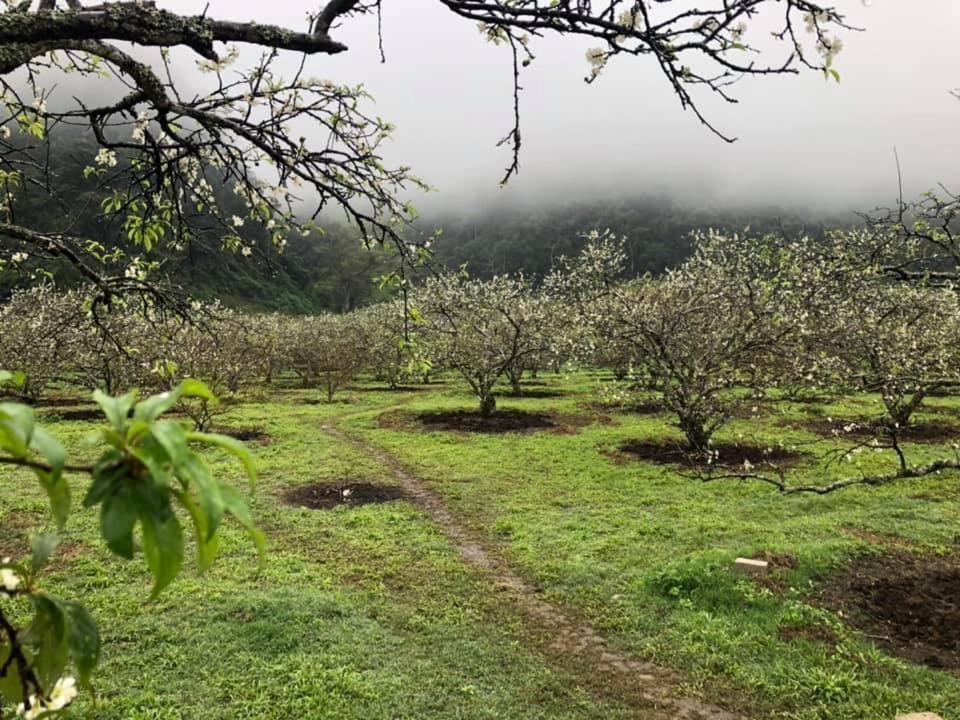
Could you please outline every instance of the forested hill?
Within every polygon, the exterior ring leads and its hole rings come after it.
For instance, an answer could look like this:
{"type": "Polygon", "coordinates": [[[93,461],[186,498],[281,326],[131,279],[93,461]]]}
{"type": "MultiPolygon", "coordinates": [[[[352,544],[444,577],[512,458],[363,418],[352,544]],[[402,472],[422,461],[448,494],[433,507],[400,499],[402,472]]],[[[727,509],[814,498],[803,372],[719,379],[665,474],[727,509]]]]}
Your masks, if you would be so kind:
{"type": "Polygon", "coordinates": [[[439,261],[452,268],[466,263],[471,274],[483,277],[520,270],[533,277],[543,276],[560,255],[575,255],[583,245],[582,232],[591,229],[608,229],[627,238],[630,274],[658,273],[681,262],[690,252],[689,235],[693,230],[711,228],[742,232],[748,226],[755,232],[781,231],[790,235],[803,234],[819,236],[825,229],[849,225],[856,219],[854,215],[831,216],[772,208],[743,209],[700,206],[661,197],[585,201],[556,206],[492,206],[481,212],[470,210],[440,214],[430,219],[444,231],[436,246],[436,255],[439,261]]]}
{"type": "MultiPolygon", "coordinates": [[[[435,247],[437,263],[453,269],[465,264],[471,274],[480,277],[519,271],[534,278],[544,275],[560,255],[576,255],[583,243],[582,233],[590,229],[608,229],[627,238],[630,274],[657,273],[683,260],[690,251],[688,235],[693,229],[710,227],[739,230],[749,225],[756,231],[820,234],[824,228],[843,225],[853,218],[832,218],[771,209],[743,210],[703,207],[667,198],[588,200],[560,205],[519,205],[502,202],[481,207],[453,207],[423,216],[412,231],[426,235],[443,228],[435,247]]],[[[249,258],[222,252],[216,243],[193,243],[185,253],[162,255],[164,274],[191,294],[202,299],[220,298],[228,306],[293,313],[311,313],[323,310],[344,311],[376,301],[382,295],[376,280],[396,267],[396,254],[388,249],[365,250],[353,231],[328,223],[325,236],[289,237],[287,251],[279,255],[265,237],[247,237],[258,250],[249,258]]],[[[57,201],[30,185],[15,203],[19,223],[53,231],[69,224],[74,232],[112,248],[118,241],[117,228],[104,226],[97,214],[101,198],[84,177],[83,168],[97,152],[91,137],[68,135],[61,140],[68,151],[53,154],[50,159],[62,188],[57,201]]],[[[0,272],[0,299],[27,282],[23,274],[0,272]]],[[[244,214],[238,200],[221,186],[215,188],[223,206],[244,214]]],[[[59,282],[69,285],[78,281],[70,266],[50,267],[59,282]]]]}

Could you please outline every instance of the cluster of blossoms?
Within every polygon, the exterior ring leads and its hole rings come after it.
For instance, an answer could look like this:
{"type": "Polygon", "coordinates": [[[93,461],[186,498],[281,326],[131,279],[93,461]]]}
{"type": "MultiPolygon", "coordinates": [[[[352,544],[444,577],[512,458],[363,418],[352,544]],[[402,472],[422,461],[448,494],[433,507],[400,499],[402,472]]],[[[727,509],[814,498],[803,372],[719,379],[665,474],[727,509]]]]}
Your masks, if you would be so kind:
{"type": "Polygon", "coordinates": [[[97,165],[104,167],[116,167],[118,164],[118,159],[115,151],[105,148],[101,148],[95,158],[97,165]]]}
{"type": "Polygon", "coordinates": [[[49,696],[45,699],[34,694],[30,696],[29,703],[20,703],[16,710],[17,716],[29,720],[33,720],[47,713],[54,713],[62,710],[72,703],[78,693],[75,678],[67,676],[59,679],[49,696]]]}
{"type": "Polygon", "coordinates": [[[817,49],[828,68],[835,58],[843,48],[843,41],[838,37],[829,37],[823,34],[821,27],[828,23],[832,22],[836,19],[830,12],[820,11],[816,13],[810,13],[804,16],[805,28],[808,33],[817,34],[817,49]]]}
{"type": "Polygon", "coordinates": [[[593,48],[586,51],[586,57],[587,61],[590,66],[590,78],[594,79],[599,76],[606,64],[608,59],[608,53],[601,48],[593,48]]]}
{"type": "MultiPolygon", "coordinates": [[[[21,582],[19,575],[12,569],[7,567],[0,569],[0,587],[8,593],[12,593],[17,590],[21,582]]],[[[11,562],[11,558],[6,557],[1,561],[6,564],[11,562]]]]}

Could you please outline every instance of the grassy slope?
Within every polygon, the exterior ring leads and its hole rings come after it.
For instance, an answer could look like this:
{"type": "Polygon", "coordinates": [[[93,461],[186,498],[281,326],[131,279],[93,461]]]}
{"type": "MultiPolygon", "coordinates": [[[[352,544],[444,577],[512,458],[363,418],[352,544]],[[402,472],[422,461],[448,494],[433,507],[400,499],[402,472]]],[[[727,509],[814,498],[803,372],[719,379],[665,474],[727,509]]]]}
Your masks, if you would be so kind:
{"type": "MultiPolygon", "coordinates": [[[[704,485],[667,468],[641,463],[617,464],[604,455],[626,440],[674,436],[667,416],[620,415],[612,425],[596,424],[574,435],[461,436],[454,444],[447,433],[421,433],[415,441],[408,434],[376,428],[371,419],[358,417],[350,424],[415,468],[464,518],[502,547],[502,551],[551,598],[576,610],[624,649],[685,670],[690,684],[760,717],[853,719],[893,717],[897,711],[938,710],[947,718],[960,718],[960,682],[953,676],[892,660],[827,614],[803,602],[812,582],[860,552],[878,551],[844,530],[854,528],[904,539],[934,553],[952,550],[957,539],[960,502],[955,477],[934,478],[878,488],[851,489],[825,497],[781,497],[765,485],[739,483],[704,485]],[[763,591],[728,572],[733,558],[766,550],[793,555],[799,562],[783,598],[763,591]],[[784,643],[778,636],[781,625],[831,625],[841,637],[837,648],[801,639],[784,643]]],[[[781,416],[734,422],[718,439],[753,439],[759,443],[802,442],[814,436],[775,424],[781,418],[801,418],[811,407],[784,405],[781,416]]],[[[552,380],[574,394],[560,400],[506,399],[500,406],[536,410],[576,411],[578,402],[593,398],[594,381],[582,376],[575,381],[552,380]]],[[[796,468],[793,480],[822,481],[857,471],[855,463],[828,469],[814,463],[796,468]]],[[[420,395],[409,410],[469,404],[466,396],[453,393],[444,398],[420,395]]],[[[872,409],[871,400],[812,409],[829,416],[854,416],[872,409]]],[[[859,456],[863,467],[889,467],[889,457],[859,456]]],[[[945,450],[921,446],[913,449],[916,458],[941,456],[945,450]]]]}
{"type": "MultiPolygon", "coordinates": [[[[467,572],[450,546],[411,506],[403,502],[323,513],[287,507],[278,502],[278,490],[291,484],[346,476],[381,477],[380,469],[318,433],[323,417],[344,407],[279,403],[244,407],[235,414],[238,424],[262,423],[278,441],[258,451],[264,475],[253,507],[269,538],[269,567],[263,575],[255,577],[255,555],[240,532],[228,531],[223,556],[204,579],[189,570],[149,608],[144,606],[150,586],[141,562],[126,563],[107,556],[94,540],[94,518],[82,511],[73,518],[67,542],[84,544],[87,551],[70,561],[70,572],[51,576],[49,586],[66,597],[87,595],[104,634],[105,652],[98,680],[99,707],[84,700],[73,711],[80,718],[266,718],[395,719],[524,718],[581,720],[636,717],[630,709],[596,701],[575,688],[576,683],[525,648],[517,618],[498,605],[494,592],[467,572]]],[[[10,530],[43,524],[46,515],[40,496],[13,497],[8,491],[0,501],[0,538],[9,544],[10,530]]],[[[59,423],[55,427],[77,449],[90,426],[79,423],[59,423]]]]}
{"type": "MultiPolygon", "coordinates": [[[[85,700],[76,715],[103,718],[626,718],[640,715],[577,690],[576,678],[551,665],[532,648],[516,615],[499,603],[495,592],[465,570],[448,543],[406,502],[318,513],[284,506],[276,499],[279,488],[312,480],[385,477],[382,469],[318,432],[324,418],[348,415],[341,425],[402,458],[551,599],[571,608],[602,630],[619,647],[683,670],[689,685],[759,718],[892,718],[896,711],[937,710],[947,719],[960,717],[960,679],[893,659],[803,600],[812,582],[858,553],[877,550],[843,530],[859,528],[908,540],[924,550],[944,552],[954,549],[960,505],[955,478],[935,478],[876,489],[852,489],[827,497],[782,497],[754,483],[702,485],[666,468],[638,463],[616,464],[605,454],[625,440],[669,435],[668,418],[616,415],[612,424],[591,425],[574,434],[480,436],[411,432],[376,428],[375,414],[400,402],[409,410],[470,407],[470,399],[455,385],[418,393],[347,392],[352,404],[302,405],[303,393],[287,391],[233,409],[224,421],[234,426],[262,426],[276,441],[258,450],[264,477],[253,506],[271,544],[268,570],[256,578],[252,551],[238,532],[229,531],[221,560],[203,580],[188,571],[145,613],[148,584],[144,568],[108,557],[95,541],[94,518],[78,512],[67,540],[85,547],[50,584],[68,598],[96,590],[94,610],[104,629],[106,646],[97,711],[85,700]],[[764,550],[791,554],[799,560],[783,596],[771,594],[728,573],[731,558],[764,550]],[[780,626],[830,624],[841,637],[838,645],[778,638],[780,626]]],[[[38,494],[0,496],[0,551],[13,533],[40,526],[47,519],[38,494]]],[[[503,407],[571,412],[594,392],[592,378],[549,379],[570,394],[565,399],[500,401],[503,407]]],[[[724,432],[728,438],[753,437],[769,442],[810,438],[767,419],[738,421],[724,432]]],[[[79,454],[90,425],[63,422],[54,426],[79,454]]],[[[794,477],[821,480],[837,471],[802,466],[794,477]]],[[[848,406],[824,408],[825,414],[852,415],[865,410],[848,406]]],[[[797,405],[784,410],[790,417],[810,410],[797,405]]]]}

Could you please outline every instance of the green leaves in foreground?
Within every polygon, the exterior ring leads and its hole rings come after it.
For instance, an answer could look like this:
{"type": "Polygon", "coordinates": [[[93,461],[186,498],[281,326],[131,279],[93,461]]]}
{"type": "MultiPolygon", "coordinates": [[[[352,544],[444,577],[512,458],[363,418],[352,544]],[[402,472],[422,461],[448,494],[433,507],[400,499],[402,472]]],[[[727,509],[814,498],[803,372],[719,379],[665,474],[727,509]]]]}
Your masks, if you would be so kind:
{"type": "MultiPolygon", "coordinates": [[[[63,477],[66,455],[63,447],[50,433],[36,425],[33,411],[29,406],[13,403],[0,403],[0,457],[8,456],[10,460],[17,461],[32,468],[49,499],[52,512],[58,527],[62,528],[66,521],[70,508],[70,487],[63,477]]],[[[11,382],[16,384],[22,380],[19,376],[0,370],[0,384],[11,382]]]]}
{"type": "Polygon", "coordinates": [[[142,548],[154,580],[152,597],[156,597],[176,576],[182,567],[184,552],[183,531],[174,507],[179,504],[190,516],[197,545],[197,561],[201,572],[209,567],[216,556],[219,546],[218,528],[225,515],[233,515],[247,530],[263,559],[264,540],[239,492],[215,479],[206,462],[196,449],[203,445],[219,448],[236,457],[243,466],[252,486],[256,481],[256,472],[251,455],[242,443],[226,436],[189,432],[177,421],[158,419],[182,398],[196,397],[210,399],[214,396],[204,384],[194,380],[186,380],[174,390],[138,401],[135,393],[113,398],[97,391],[94,396],[112,426],[102,434],[107,448],[93,470],[93,481],[83,501],[85,507],[100,506],[101,532],[111,550],[122,557],[132,558],[135,552],[134,531],[139,524],[142,548]]]}
{"type": "MultiPolygon", "coordinates": [[[[89,473],[93,478],[82,503],[85,508],[100,507],[100,531],[111,552],[129,559],[141,548],[153,578],[152,600],[179,574],[183,564],[185,543],[177,506],[187,511],[196,540],[199,571],[209,568],[219,550],[219,527],[227,514],[237,519],[254,541],[263,564],[265,541],[238,489],[218,481],[199,452],[204,446],[229,453],[240,462],[253,488],[257,477],[252,457],[243,444],[230,437],[188,431],[180,422],[160,418],[182,398],[215,399],[205,384],[188,379],[173,390],[138,401],[136,391],[115,398],[96,391],[93,397],[105,414],[109,426],[102,431],[103,450],[95,466],[69,468],[73,471],[89,473]]],[[[64,674],[72,662],[81,685],[87,685],[100,655],[100,636],[95,622],[82,605],[54,597],[38,587],[38,575],[54,553],[58,539],[51,533],[33,537],[31,558],[25,563],[0,557],[0,600],[23,605],[18,614],[31,607],[33,617],[23,629],[14,628],[0,601],[0,670],[0,711],[5,703],[21,703],[19,714],[61,710],[76,696],[75,679],[64,674]]],[[[14,403],[0,403],[0,462],[32,469],[47,494],[58,529],[65,525],[70,509],[70,489],[65,477],[66,455],[61,443],[36,424],[32,408],[14,403]]],[[[0,371],[0,384],[18,381],[15,375],[0,371]]]]}

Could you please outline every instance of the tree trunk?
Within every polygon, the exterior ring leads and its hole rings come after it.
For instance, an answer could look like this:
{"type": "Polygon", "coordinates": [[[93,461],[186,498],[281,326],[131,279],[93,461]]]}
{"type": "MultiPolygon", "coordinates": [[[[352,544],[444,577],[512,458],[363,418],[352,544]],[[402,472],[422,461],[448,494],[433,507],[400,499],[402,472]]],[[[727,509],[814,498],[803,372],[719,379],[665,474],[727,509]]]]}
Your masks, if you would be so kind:
{"type": "Polygon", "coordinates": [[[688,449],[699,455],[706,455],[708,452],[711,433],[707,431],[702,420],[698,418],[689,418],[680,417],[680,428],[684,435],[687,441],[688,449]]]}
{"type": "Polygon", "coordinates": [[[480,399],[480,411],[483,416],[488,416],[492,415],[496,408],[496,397],[491,393],[489,392],[485,394],[481,394],[480,399]]]}

